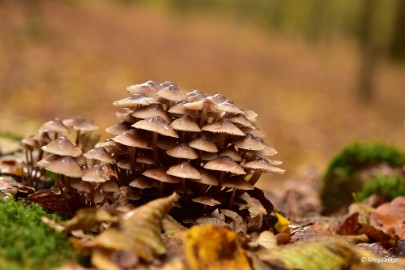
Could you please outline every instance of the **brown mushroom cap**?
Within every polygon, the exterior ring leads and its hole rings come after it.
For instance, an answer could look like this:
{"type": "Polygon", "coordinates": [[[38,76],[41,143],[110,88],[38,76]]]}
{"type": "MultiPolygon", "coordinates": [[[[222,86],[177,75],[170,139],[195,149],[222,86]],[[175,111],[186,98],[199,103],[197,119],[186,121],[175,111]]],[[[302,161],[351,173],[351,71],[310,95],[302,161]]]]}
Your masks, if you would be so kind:
{"type": "Polygon", "coordinates": [[[166,151],[166,153],[170,156],[177,158],[193,160],[198,158],[198,156],[194,150],[186,144],[184,143],[182,143],[166,151]]]}
{"type": "Polygon", "coordinates": [[[136,122],[137,120],[136,118],[132,116],[133,110],[128,109],[128,111],[118,112],[115,113],[116,117],[121,121],[123,122],[127,122],[132,124],[136,122]]]}
{"type": "Polygon", "coordinates": [[[231,147],[229,147],[219,154],[220,157],[227,156],[234,160],[234,161],[238,162],[242,161],[242,158],[240,154],[235,150],[233,146],[231,147]]]}
{"type": "Polygon", "coordinates": [[[209,171],[204,169],[201,169],[199,170],[201,177],[200,179],[190,179],[191,181],[196,182],[202,184],[213,186],[218,186],[218,181],[216,177],[210,172],[209,171]]]}
{"type": "Polygon", "coordinates": [[[213,103],[218,104],[219,104],[226,101],[227,99],[224,95],[217,93],[219,94],[212,95],[214,96],[209,96],[208,99],[210,99],[213,103]]]}
{"type": "Polygon", "coordinates": [[[225,118],[222,118],[210,124],[204,125],[201,129],[202,131],[206,131],[214,133],[219,133],[237,136],[244,136],[245,134],[236,126],[229,120],[225,118]]]}
{"type": "Polygon", "coordinates": [[[197,132],[201,132],[201,131],[198,125],[192,117],[188,115],[184,115],[179,118],[178,118],[171,123],[170,126],[174,129],[178,131],[197,132]]]}
{"type": "Polygon", "coordinates": [[[64,133],[68,133],[69,131],[68,127],[64,124],[63,123],[61,119],[55,118],[56,119],[47,122],[42,125],[39,130],[41,132],[49,132],[64,133]]]}
{"type": "Polygon", "coordinates": [[[257,113],[251,110],[243,109],[244,114],[248,120],[252,121],[256,121],[256,119],[258,115],[257,113]]]}
{"type": "Polygon", "coordinates": [[[229,178],[224,180],[221,186],[223,187],[234,188],[240,190],[253,190],[254,188],[251,184],[242,178],[240,177],[231,177],[229,178]]]}
{"type": "Polygon", "coordinates": [[[180,181],[180,179],[178,178],[167,174],[167,169],[162,167],[158,168],[150,169],[144,172],[143,175],[149,178],[151,178],[157,180],[161,182],[168,183],[179,183],[180,181]]]}
{"type": "Polygon", "coordinates": [[[193,167],[189,162],[182,162],[178,164],[170,167],[167,171],[167,174],[181,178],[190,179],[199,179],[202,177],[201,176],[198,170],[193,167]]]}
{"type": "Polygon", "coordinates": [[[245,163],[241,164],[242,167],[252,170],[257,171],[265,172],[269,172],[278,174],[282,174],[286,171],[285,170],[271,165],[269,161],[266,159],[262,158],[258,158],[258,159],[245,163]]]}
{"type": "Polygon", "coordinates": [[[233,101],[229,100],[225,100],[224,102],[217,104],[217,108],[222,112],[233,114],[244,114],[244,113],[240,108],[235,105],[233,101]]]}
{"type": "Polygon", "coordinates": [[[51,162],[55,161],[60,158],[60,156],[55,154],[51,154],[49,155],[37,162],[37,165],[42,168],[46,168],[51,162]]]}
{"type": "Polygon", "coordinates": [[[133,94],[132,96],[113,102],[113,105],[117,107],[124,108],[129,108],[131,109],[138,108],[146,106],[153,104],[158,104],[159,102],[155,99],[154,98],[145,96],[141,94],[133,94]]]}
{"type": "Polygon", "coordinates": [[[132,129],[130,130],[125,132],[111,139],[114,141],[127,146],[145,149],[151,149],[150,143],[139,131],[132,129]]]}
{"type": "Polygon", "coordinates": [[[95,147],[103,147],[108,153],[115,154],[128,154],[128,148],[124,145],[120,143],[116,142],[111,139],[108,139],[108,140],[96,144],[95,147]]]}
{"type": "Polygon", "coordinates": [[[150,132],[155,132],[161,135],[175,138],[179,138],[178,134],[164,121],[164,119],[159,116],[155,116],[155,117],[148,118],[143,120],[141,120],[132,125],[132,127],[143,130],[152,131],[150,132]]]}
{"type": "Polygon", "coordinates": [[[200,137],[189,142],[189,146],[195,149],[211,153],[217,153],[218,151],[218,149],[216,145],[205,136],[200,136],[200,137]]]}
{"type": "Polygon", "coordinates": [[[192,201],[194,202],[205,205],[211,206],[220,205],[221,203],[213,198],[209,196],[199,196],[201,197],[193,198],[192,201]]]}
{"type": "Polygon", "coordinates": [[[255,128],[254,127],[250,120],[247,119],[244,115],[240,114],[228,118],[228,119],[239,127],[251,128],[255,128]]]}
{"type": "Polygon", "coordinates": [[[70,181],[70,186],[81,192],[91,193],[89,192],[91,192],[93,188],[91,184],[91,183],[83,181],[82,180],[78,178],[75,178],[70,181]]]}
{"type": "Polygon", "coordinates": [[[84,172],[83,177],[82,175],[82,180],[86,182],[97,183],[107,182],[105,181],[109,180],[105,178],[100,168],[99,169],[99,165],[96,165],[84,172]]]}
{"type": "Polygon", "coordinates": [[[83,175],[82,170],[74,158],[69,156],[61,156],[63,157],[58,157],[54,160],[50,161],[46,166],[47,170],[52,172],[74,178],[79,178],[83,175]]]}
{"type": "Polygon", "coordinates": [[[187,102],[188,101],[183,100],[179,102],[170,107],[168,111],[170,114],[179,115],[192,115],[194,114],[193,111],[188,109],[184,106],[187,102]]]}
{"type": "Polygon", "coordinates": [[[131,123],[123,121],[122,121],[118,123],[105,129],[108,133],[114,135],[118,135],[122,133],[131,129],[131,123]]]}
{"type": "Polygon", "coordinates": [[[129,183],[129,186],[132,187],[140,189],[152,188],[154,186],[149,182],[151,181],[148,181],[143,177],[142,176],[135,179],[129,183]]]}
{"type": "Polygon", "coordinates": [[[104,182],[100,184],[100,188],[105,192],[119,192],[120,190],[119,186],[118,185],[115,181],[111,180],[104,182]]]}
{"type": "Polygon", "coordinates": [[[207,97],[200,91],[198,90],[194,90],[192,91],[187,93],[187,99],[186,97],[187,102],[195,102],[203,99],[207,97]]]}
{"type": "Polygon", "coordinates": [[[167,111],[163,110],[161,105],[159,104],[154,104],[135,110],[132,114],[133,117],[141,119],[145,119],[156,116],[160,116],[165,122],[170,123],[170,118],[166,112],[167,111]]]}
{"type": "Polygon", "coordinates": [[[45,152],[55,154],[62,156],[65,156],[78,157],[82,154],[82,150],[77,146],[72,143],[66,136],[60,136],[60,137],[46,145],[41,148],[45,152]]]}
{"type": "Polygon", "coordinates": [[[186,95],[180,88],[173,84],[172,84],[163,88],[156,93],[157,96],[164,99],[177,102],[185,99],[186,97],[186,95]]]}
{"type": "Polygon", "coordinates": [[[246,174],[242,167],[230,158],[226,156],[224,157],[219,157],[216,159],[207,162],[204,166],[205,170],[206,169],[217,171],[229,172],[229,173],[241,175],[246,174]]]}
{"type": "Polygon", "coordinates": [[[101,161],[102,162],[113,164],[114,162],[114,161],[110,154],[102,147],[96,147],[83,154],[84,157],[88,159],[92,159],[101,161]]]}
{"type": "Polygon", "coordinates": [[[159,83],[152,80],[146,82],[145,83],[132,85],[128,87],[127,86],[127,91],[131,94],[140,94],[149,97],[154,97],[156,94],[162,87],[159,83]]]}
{"type": "Polygon", "coordinates": [[[67,119],[63,120],[63,124],[69,127],[71,127],[75,130],[86,131],[91,131],[98,130],[99,128],[99,127],[88,122],[84,119],[81,117],[74,117],[76,118],[67,119]]]}
{"type": "Polygon", "coordinates": [[[261,151],[265,149],[266,147],[266,145],[262,143],[262,142],[252,135],[253,134],[248,133],[245,137],[241,138],[234,142],[234,144],[237,149],[241,149],[255,151],[261,151]]]}

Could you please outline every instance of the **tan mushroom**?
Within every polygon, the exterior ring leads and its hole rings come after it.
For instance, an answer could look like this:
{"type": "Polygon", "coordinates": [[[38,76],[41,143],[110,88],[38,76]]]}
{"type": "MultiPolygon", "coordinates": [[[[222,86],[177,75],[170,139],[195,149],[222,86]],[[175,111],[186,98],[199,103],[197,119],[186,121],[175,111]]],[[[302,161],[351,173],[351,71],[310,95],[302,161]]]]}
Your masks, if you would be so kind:
{"type": "Polygon", "coordinates": [[[254,189],[253,185],[252,185],[245,180],[244,179],[243,177],[231,177],[223,181],[222,186],[223,187],[231,188],[232,192],[228,207],[230,209],[231,209],[234,202],[234,199],[236,194],[236,190],[252,190],[254,189]]]}
{"type": "Polygon", "coordinates": [[[191,147],[184,143],[182,143],[178,145],[166,151],[166,152],[169,156],[181,159],[193,160],[198,158],[198,156],[197,154],[191,147]]]}
{"type": "Polygon", "coordinates": [[[42,132],[51,132],[55,133],[55,139],[57,138],[59,134],[65,134],[69,132],[69,130],[67,126],[63,123],[61,119],[57,118],[54,119],[45,123],[40,127],[39,131],[42,132]]]}
{"type": "Polygon", "coordinates": [[[86,121],[81,117],[74,117],[76,118],[72,118],[63,120],[63,124],[64,124],[67,126],[72,128],[77,131],[75,143],[77,144],[75,145],[79,145],[80,140],[80,136],[81,132],[91,132],[99,129],[98,126],[92,124],[86,121]]]}
{"type": "Polygon", "coordinates": [[[79,157],[82,153],[82,151],[79,147],[75,145],[65,136],[60,136],[60,137],[46,145],[41,148],[45,152],[63,156],[79,157]]]}
{"type": "Polygon", "coordinates": [[[285,170],[274,166],[270,164],[270,163],[267,159],[261,158],[260,158],[240,165],[243,167],[250,170],[254,171],[254,173],[248,182],[252,185],[254,185],[258,180],[263,172],[267,172],[278,174],[282,174],[286,171],[285,170]]]}
{"type": "Polygon", "coordinates": [[[83,155],[85,158],[90,159],[97,160],[105,163],[114,164],[114,161],[111,155],[102,147],[96,147],[94,148],[83,154],[83,155]]]}
{"type": "Polygon", "coordinates": [[[160,192],[162,195],[163,191],[163,185],[164,183],[175,184],[179,183],[182,181],[178,178],[167,174],[167,168],[161,167],[158,168],[150,169],[144,172],[143,175],[146,177],[159,181],[160,185],[160,192]]]}
{"type": "Polygon", "coordinates": [[[245,134],[236,126],[229,120],[225,118],[222,118],[210,124],[206,125],[201,128],[202,131],[206,131],[219,134],[223,134],[235,136],[244,136],[245,134]]]}
{"type": "Polygon", "coordinates": [[[181,141],[184,141],[185,139],[186,132],[201,132],[200,128],[192,117],[188,115],[184,115],[172,122],[170,125],[174,130],[182,132],[181,133],[181,141]]]}
{"type": "Polygon", "coordinates": [[[220,172],[220,176],[218,180],[218,181],[221,186],[225,173],[229,173],[238,175],[242,175],[246,174],[242,167],[230,158],[226,156],[224,157],[219,157],[216,159],[207,162],[204,166],[204,168],[209,170],[218,171],[220,172]]]}
{"type": "Polygon", "coordinates": [[[131,129],[131,123],[123,121],[122,121],[118,123],[105,129],[108,133],[114,135],[118,135],[131,129]]]}
{"type": "Polygon", "coordinates": [[[136,110],[131,114],[133,117],[141,119],[145,119],[156,116],[160,116],[165,122],[170,123],[171,121],[169,115],[165,112],[167,111],[163,110],[161,105],[159,104],[153,104],[136,110]]]}
{"type": "Polygon", "coordinates": [[[114,106],[122,108],[135,109],[147,106],[153,104],[159,104],[159,102],[154,98],[145,96],[141,94],[133,94],[132,96],[113,102],[114,106]]]}
{"type": "Polygon", "coordinates": [[[176,165],[172,166],[167,170],[167,174],[173,176],[180,178],[182,183],[182,187],[184,191],[184,193],[187,193],[186,180],[187,179],[200,179],[201,175],[198,170],[193,167],[189,162],[184,161],[176,165]]]}
{"type": "Polygon", "coordinates": [[[156,94],[162,87],[159,83],[152,80],[146,82],[145,83],[132,85],[128,87],[127,86],[127,91],[131,94],[140,94],[149,97],[155,97],[156,94]]]}
{"type": "Polygon", "coordinates": [[[149,118],[142,120],[141,120],[132,125],[135,128],[152,132],[153,136],[152,148],[154,149],[154,158],[157,165],[159,163],[158,150],[157,143],[159,134],[164,136],[176,138],[179,138],[178,134],[168,125],[160,116],[156,116],[154,117],[149,118]]]}
{"type": "Polygon", "coordinates": [[[199,126],[203,126],[206,120],[208,112],[209,113],[218,113],[217,105],[207,98],[203,98],[203,99],[197,101],[184,104],[184,107],[191,110],[201,111],[200,118],[199,126]]]}

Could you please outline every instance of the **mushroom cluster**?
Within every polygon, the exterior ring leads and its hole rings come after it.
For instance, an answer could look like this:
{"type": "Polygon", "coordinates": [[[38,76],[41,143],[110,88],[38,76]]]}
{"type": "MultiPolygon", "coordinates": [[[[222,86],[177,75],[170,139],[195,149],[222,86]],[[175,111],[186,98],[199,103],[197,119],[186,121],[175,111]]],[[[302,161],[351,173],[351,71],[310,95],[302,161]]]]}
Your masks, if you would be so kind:
{"type": "MultiPolygon", "coordinates": [[[[145,83],[133,85],[127,88],[130,96],[112,103],[120,110],[116,113],[119,122],[105,129],[112,137],[96,144],[92,149],[85,152],[80,144],[80,132],[93,130],[89,125],[86,129],[79,129],[72,120],[59,122],[58,128],[51,131],[37,156],[39,163],[39,171],[47,170],[61,176],[55,178],[57,186],[62,193],[68,193],[66,189],[74,189],[81,199],[81,204],[98,206],[115,205],[117,209],[123,211],[156,198],[176,192],[181,195],[178,206],[199,215],[211,212],[215,209],[233,209],[239,195],[246,191],[253,190],[262,173],[284,173],[278,166],[281,162],[269,158],[278,152],[264,143],[264,136],[255,123],[257,114],[252,111],[240,108],[220,93],[209,97],[197,90],[185,92],[172,82],[157,83],[151,80],[145,83]],[[66,136],[58,136],[67,132],[70,126],[78,131],[75,142],[71,142],[66,136]]],[[[27,160],[34,160],[27,151],[27,160]]]]}

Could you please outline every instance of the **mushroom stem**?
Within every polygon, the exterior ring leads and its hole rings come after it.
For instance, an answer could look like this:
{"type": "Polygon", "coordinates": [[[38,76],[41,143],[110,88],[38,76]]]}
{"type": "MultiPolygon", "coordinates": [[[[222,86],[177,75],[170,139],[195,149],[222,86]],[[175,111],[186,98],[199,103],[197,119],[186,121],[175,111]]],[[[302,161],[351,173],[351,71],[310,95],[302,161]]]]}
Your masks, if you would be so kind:
{"type": "Polygon", "coordinates": [[[258,180],[260,177],[262,173],[262,172],[258,170],[259,171],[255,171],[253,175],[249,181],[249,182],[252,186],[255,185],[255,184],[258,180]]]}
{"type": "Polygon", "coordinates": [[[221,171],[220,174],[218,181],[219,186],[222,184],[223,180],[224,177],[226,172],[225,171],[221,171]]]}
{"type": "Polygon", "coordinates": [[[199,125],[201,128],[204,124],[206,118],[208,107],[209,106],[204,106],[202,110],[200,121],[199,125]]]}
{"type": "Polygon", "coordinates": [[[188,195],[187,194],[186,179],[185,178],[181,178],[181,182],[184,194],[184,195],[188,195]]]}
{"type": "Polygon", "coordinates": [[[79,146],[80,136],[80,130],[77,130],[77,133],[75,143],[78,147],[79,146]]]}
{"type": "Polygon", "coordinates": [[[155,165],[159,165],[158,146],[157,148],[158,133],[157,132],[153,132],[153,145],[152,145],[154,153],[154,159],[155,165]]]}
{"type": "Polygon", "coordinates": [[[228,207],[230,210],[234,202],[234,199],[236,194],[236,190],[234,187],[232,190],[231,196],[228,207]]]}
{"type": "Polygon", "coordinates": [[[131,172],[132,176],[134,176],[136,171],[136,148],[134,147],[129,147],[130,160],[130,164],[131,172]]]}

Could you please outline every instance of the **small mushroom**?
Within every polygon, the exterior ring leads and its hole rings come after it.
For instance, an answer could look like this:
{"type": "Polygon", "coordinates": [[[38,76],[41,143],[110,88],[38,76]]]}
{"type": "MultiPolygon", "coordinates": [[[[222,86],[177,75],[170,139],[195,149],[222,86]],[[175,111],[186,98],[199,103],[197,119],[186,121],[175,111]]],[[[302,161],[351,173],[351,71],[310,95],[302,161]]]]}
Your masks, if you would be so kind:
{"type": "Polygon", "coordinates": [[[136,110],[135,111],[131,113],[133,117],[141,119],[145,119],[156,116],[160,116],[165,122],[170,123],[171,121],[169,115],[165,112],[167,111],[163,110],[161,105],[159,104],[153,104],[136,110]]]}
{"type": "Polygon", "coordinates": [[[127,86],[127,91],[131,94],[140,94],[149,97],[154,97],[156,94],[162,87],[159,83],[152,80],[146,82],[145,83],[132,85],[128,87],[127,86]]]}
{"type": "Polygon", "coordinates": [[[159,102],[154,98],[145,96],[141,94],[133,94],[132,96],[113,102],[113,105],[117,107],[124,108],[135,109],[147,106],[153,104],[159,104],[159,102]]]}
{"type": "Polygon", "coordinates": [[[186,95],[180,88],[173,84],[171,84],[163,88],[156,93],[156,97],[157,96],[161,99],[169,101],[169,103],[172,103],[180,101],[185,99],[186,97],[186,95]]]}
{"type": "Polygon", "coordinates": [[[242,159],[241,155],[237,152],[233,146],[230,146],[219,154],[220,157],[227,156],[231,158],[232,159],[237,162],[241,162],[242,160],[242,159]]]}
{"type": "Polygon", "coordinates": [[[203,205],[204,207],[203,212],[206,212],[208,206],[213,206],[220,205],[221,203],[213,198],[205,195],[206,196],[202,196],[198,197],[192,199],[192,201],[203,205]]]}
{"type": "Polygon", "coordinates": [[[181,159],[193,160],[198,158],[198,156],[197,154],[191,147],[184,143],[182,143],[178,145],[166,151],[166,152],[169,156],[181,159]]]}
{"type": "Polygon", "coordinates": [[[155,163],[158,164],[159,162],[157,142],[158,138],[158,134],[169,137],[178,138],[179,138],[178,134],[159,116],[155,116],[155,117],[148,118],[143,120],[141,120],[132,125],[135,128],[152,132],[153,136],[152,148],[154,149],[154,155],[155,163]]]}
{"type": "Polygon", "coordinates": [[[64,124],[67,126],[72,128],[77,131],[76,138],[76,142],[75,140],[76,145],[79,145],[80,140],[80,136],[81,132],[91,132],[99,129],[98,126],[92,124],[86,121],[81,117],[74,117],[76,118],[72,118],[63,120],[63,124],[64,124]]]}
{"type": "Polygon", "coordinates": [[[42,150],[48,153],[56,154],[57,155],[64,156],[79,157],[82,153],[81,149],[77,146],[72,143],[66,136],[60,136],[60,137],[46,145],[42,147],[42,150]]]}
{"type": "Polygon", "coordinates": [[[114,164],[114,161],[110,154],[102,147],[96,147],[83,154],[84,157],[88,159],[92,159],[100,161],[105,163],[114,164]]]}
{"type": "Polygon", "coordinates": [[[243,167],[254,171],[254,175],[250,178],[249,183],[253,186],[258,180],[263,172],[269,172],[278,174],[282,174],[286,171],[285,170],[274,166],[270,164],[270,163],[267,159],[261,158],[260,158],[240,165],[243,167]]]}
{"type": "Polygon", "coordinates": [[[179,102],[178,102],[169,108],[168,112],[173,115],[180,116],[184,115],[188,115],[193,116],[195,111],[187,109],[184,105],[188,102],[184,100],[183,100],[179,102]]]}
{"type": "Polygon", "coordinates": [[[235,105],[233,101],[230,100],[226,100],[221,103],[217,104],[217,108],[222,112],[224,112],[226,116],[229,115],[231,115],[244,114],[244,113],[240,108],[235,105]]]}
{"type": "Polygon", "coordinates": [[[207,97],[200,91],[198,90],[194,90],[188,93],[187,94],[187,99],[186,97],[187,102],[194,102],[199,101],[207,97]]]}
{"type": "Polygon", "coordinates": [[[229,173],[238,175],[242,175],[246,174],[242,167],[230,158],[226,156],[224,157],[219,157],[216,159],[207,162],[204,166],[204,168],[210,170],[218,171],[220,172],[220,176],[218,180],[218,181],[221,186],[225,173],[229,173]]]}
{"type": "Polygon", "coordinates": [[[176,165],[172,166],[167,170],[167,174],[170,175],[180,178],[182,183],[182,187],[184,191],[184,193],[187,193],[186,180],[187,179],[200,179],[201,175],[198,170],[193,167],[189,162],[184,161],[176,165]]]}
{"type": "Polygon", "coordinates": [[[178,184],[181,180],[178,178],[167,174],[167,169],[163,167],[159,167],[159,168],[150,169],[144,172],[143,174],[144,176],[149,178],[154,179],[160,182],[160,192],[162,195],[163,191],[163,183],[178,184]]]}
{"type": "Polygon", "coordinates": [[[174,130],[182,132],[181,135],[181,141],[184,141],[186,132],[201,132],[200,128],[192,117],[188,115],[184,115],[172,122],[170,125],[174,130]]]}
{"type": "Polygon", "coordinates": [[[184,104],[184,105],[187,109],[201,111],[199,126],[203,126],[207,117],[207,113],[218,113],[217,105],[207,98],[203,98],[203,99],[197,101],[184,104]]]}
{"type": "Polygon", "coordinates": [[[63,123],[61,119],[57,118],[54,119],[45,123],[40,127],[39,131],[42,132],[54,132],[55,134],[55,139],[57,138],[59,134],[65,134],[69,132],[69,130],[67,126],[63,123]]]}
{"type": "Polygon", "coordinates": [[[236,136],[245,136],[245,133],[244,133],[236,126],[229,120],[225,118],[222,118],[210,124],[206,125],[201,128],[202,131],[206,131],[214,133],[231,135],[236,136]]]}
{"type": "Polygon", "coordinates": [[[129,183],[129,186],[132,187],[139,189],[143,189],[152,188],[153,186],[142,176],[135,179],[129,183]]]}
{"type": "Polygon", "coordinates": [[[200,150],[206,152],[213,153],[217,153],[218,151],[216,144],[209,140],[208,139],[206,136],[203,135],[189,142],[189,146],[195,149],[200,150]]]}
{"type": "Polygon", "coordinates": [[[236,190],[253,190],[254,188],[252,185],[242,178],[240,177],[232,177],[230,178],[229,178],[222,183],[222,187],[226,187],[231,188],[232,192],[228,207],[230,209],[231,209],[234,202],[234,199],[236,194],[236,190]]]}
{"type": "Polygon", "coordinates": [[[122,133],[131,129],[131,123],[123,121],[122,121],[118,123],[105,129],[108,133],[114,135],[118,135],[122,133]]]}

